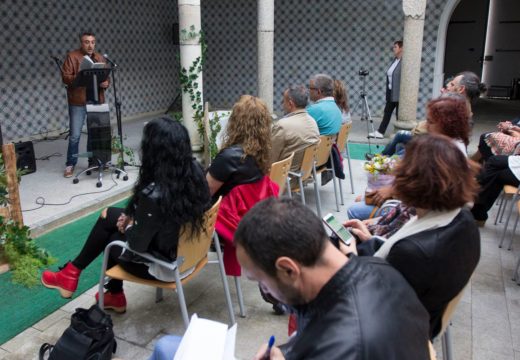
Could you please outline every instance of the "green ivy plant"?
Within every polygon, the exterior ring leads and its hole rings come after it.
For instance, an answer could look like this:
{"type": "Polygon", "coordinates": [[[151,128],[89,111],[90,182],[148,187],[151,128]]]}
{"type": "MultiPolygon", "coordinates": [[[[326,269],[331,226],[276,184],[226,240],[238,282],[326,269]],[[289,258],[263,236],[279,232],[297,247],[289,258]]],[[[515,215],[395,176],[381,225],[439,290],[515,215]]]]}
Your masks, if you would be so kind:
{"type": "MultiPolygon", "coordinates": [[[[12,278],[13,282],[29,287],[37,284],[39,279],[39,270],[57,261],[49,255],[47,251],[41,249],[32,241],[29,228],[26,226],[21,226],[12,220],[7,220],[0,215],[0,254],[3,260],[7,261],[10,265],[13,274],[12,278]]],[[[2,156],[0,152],[0,206],[9,206],[9,198],[7,188],[7,174],[2,156]]],[[[19,182],[21,173],[17,172],[18,178],[19,182]]]]}
{"type": "MultiPolygon", "coordinates": [[[[131,166],[136,166],[135,154],[133,149],[121,143],[119,136],[113,135],[111,144],[112,152],[117,155],[116,163],[116,167],[123,168],[125,164],[125,160],[123,156],[126,156],[127,160],[127,164],[131,166]]],[[[126,140],[126,135],[123,139],[126,140]]]]}

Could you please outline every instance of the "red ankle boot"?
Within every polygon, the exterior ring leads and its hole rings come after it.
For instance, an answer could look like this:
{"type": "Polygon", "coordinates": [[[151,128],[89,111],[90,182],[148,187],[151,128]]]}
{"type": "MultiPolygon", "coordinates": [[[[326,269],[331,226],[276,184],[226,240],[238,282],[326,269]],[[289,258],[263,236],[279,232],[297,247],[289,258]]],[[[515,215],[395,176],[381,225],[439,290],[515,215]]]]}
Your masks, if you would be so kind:
{"type": "Polygon", "coordinates": [[[60,270],[57,272],[52,272],[48,270],[43,271],[41,278],[41,282],[45,287],[57,289],[60,293],[62,297],[66,298],[70,298],[74,292],[77,288],[79,277],[82,271],[76,267],[69,261],[64,267],[60,267],[60,270]]]}
{"type": "MultiPolygon", "coordinates": [[[[125,295],[123,291],[116,293],[112,293],[107,290],[104,294],[104,310],[108,309],[112,310],[117,313],[125,313],[127,304],[125,295]]],[[[99,301],[99,293],[96,293],[95,298],[97,304],[99,301]]]]}

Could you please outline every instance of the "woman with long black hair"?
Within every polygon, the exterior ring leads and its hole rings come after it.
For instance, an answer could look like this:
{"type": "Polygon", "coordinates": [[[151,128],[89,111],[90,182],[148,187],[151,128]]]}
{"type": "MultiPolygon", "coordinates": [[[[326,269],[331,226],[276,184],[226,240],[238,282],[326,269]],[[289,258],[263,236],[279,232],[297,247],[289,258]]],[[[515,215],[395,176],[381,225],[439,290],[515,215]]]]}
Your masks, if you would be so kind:
{"type": "MultiPolygon", "coordinates": [[[[192,232],[200,230],[203,224],[203,215],[210,205],[210,194],[203,170],[193,157],[188,132],[182,124],[167,118],[159,118],[150,122],[145,126],[141,143],[141,165],[138,178],[131,198],[126,209],[111,207],[104,210],[89,235],[80,253],[73,261],[69,262],[57,272],[44,271],[41,278],[42,283],[45,287],[58,289],[62,297],[70,298],[77,287],[80,274],[105,248],[107,244],[115,240],[126,240],[131,249],[141,252],[147,252],[162,260],[171,261],[176,259],[181,227],[186,224],[191,225],[192,232]]],[[[141,278],[172,281],[175,277],[172,271],[133,255],[127,251],[122,253],[122,249],[118,247],[111,247],[108,268],[118,264],[128,272],[141,278]]],[[[126,301],[121,280],[111,279],[106,286],[104,306],[117,312],[126,312],[126,301]]]]}

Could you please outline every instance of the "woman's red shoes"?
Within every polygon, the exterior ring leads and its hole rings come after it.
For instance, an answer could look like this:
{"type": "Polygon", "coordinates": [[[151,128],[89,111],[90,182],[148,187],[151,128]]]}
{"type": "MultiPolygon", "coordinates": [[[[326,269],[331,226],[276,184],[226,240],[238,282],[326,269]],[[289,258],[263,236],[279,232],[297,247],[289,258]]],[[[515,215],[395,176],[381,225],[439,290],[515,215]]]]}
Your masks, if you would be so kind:
{"type": "MultiPolygon", "coordinates": [[[[117,313],[122,313],[126,312],[126,308],[127,304],[125,295],[123,291],[116,293],[112,293],[107,290],[104,294],[104,310],[110,309],[117,313]]],[[[99,293],[95,293],[96,303],[100,302],[99,301],[99,293]]]]}
{"type": "Polygon", "coordinates": [[[76,291],[81,270],[76,267],[69,261],[65,266],[60,268],[60,270],[56,272],[52,272],[48,270],[43,271],[41,278],[41,282],[45,287],[50,288],[57,289],[60,293],[62,297],[66,298],[70,298],[73,294],[76,291]]]}

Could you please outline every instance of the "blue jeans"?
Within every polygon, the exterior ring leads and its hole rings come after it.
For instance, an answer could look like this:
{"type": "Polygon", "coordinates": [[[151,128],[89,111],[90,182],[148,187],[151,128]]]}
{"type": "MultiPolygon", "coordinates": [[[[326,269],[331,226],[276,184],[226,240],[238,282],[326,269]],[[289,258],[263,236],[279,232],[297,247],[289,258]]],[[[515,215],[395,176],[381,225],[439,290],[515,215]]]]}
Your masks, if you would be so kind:
{"type": "Polygon", "coordinates": [[[391,142],[387,144],[381,154],[390,156],[395,154],[400,155],[404,154],[404,147],[412,138],[412,132],[404,130],[399,130],[395,135],[391,142]]]}
{"type": "Polygon", "coordinates": [[[182,339],[182,337],[180,336],[171,335],[167,335],[160,338],[156,343],[154,347],[154,350],[149,360],[172,360],[174,357],[182,339]]]}
{"type": "MultiPolygon", "coordinates": [[[[86,106],[81,106],[69,105],[69,142],[67,151],[67,155],[66,166],[75,166],[78,160],[77,155],[79,151],[79,145],[81,134],[82,129],[87,116],[86,106]]],[[[91,151],[90,150],[90,140],[87,134],[87,152],[91,151]]]]}

